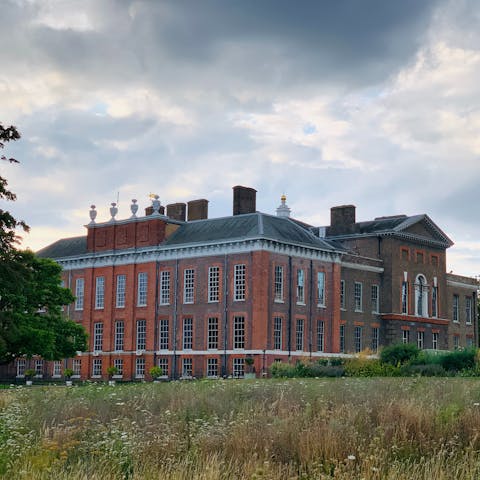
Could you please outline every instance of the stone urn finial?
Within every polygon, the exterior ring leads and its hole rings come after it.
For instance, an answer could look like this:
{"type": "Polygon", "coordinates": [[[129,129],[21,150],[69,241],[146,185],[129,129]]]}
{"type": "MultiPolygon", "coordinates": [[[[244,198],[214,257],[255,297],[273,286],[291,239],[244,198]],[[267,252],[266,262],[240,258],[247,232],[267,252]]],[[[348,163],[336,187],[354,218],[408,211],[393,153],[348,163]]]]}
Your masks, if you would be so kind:
{"type": "Polygon", "coordinates": [[[160,210],[161,203],[159,199],[159,195],[154,195],[154,199],[152,200],[153,214],[158,215],[160,214],[159,210],[160,210]]]}
{"type": "Polygon", "coordinates": [[[136,214],[138,210],[139,207],[137,203],[137,199],[132,199],[132,203],[130,207],[132,214],[131,218],[136,218],[136,214]]]}
{"type": "Polygon", "coordinates": [[[90,223],[93,224],[95,223],[95,221],[97,214],[96,207],[95,205],[91,205],[90,207],[91,209],[89,212],[89,214],[91,221],[90,223]]]}
{"type": "Polygon", "coordinates": [[[111,203],[110,213],[112,218],[111,217],[111,221],[115,221],[115,216],[117,215],[118,211],[117,204],[114,202],[111,203]]]}

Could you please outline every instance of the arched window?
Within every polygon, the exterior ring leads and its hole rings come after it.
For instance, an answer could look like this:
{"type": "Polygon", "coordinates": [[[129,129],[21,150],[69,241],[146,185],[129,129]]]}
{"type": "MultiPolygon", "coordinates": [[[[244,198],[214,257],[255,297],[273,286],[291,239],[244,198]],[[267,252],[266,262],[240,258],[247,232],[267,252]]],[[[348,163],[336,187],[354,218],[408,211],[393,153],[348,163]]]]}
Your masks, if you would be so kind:
{"type": "Polygon", "coordinates": [[[425,276],[420,274],[416,277],[415,286],[415,313],[417,316],[428,317],[428,288],[425,276]]]}

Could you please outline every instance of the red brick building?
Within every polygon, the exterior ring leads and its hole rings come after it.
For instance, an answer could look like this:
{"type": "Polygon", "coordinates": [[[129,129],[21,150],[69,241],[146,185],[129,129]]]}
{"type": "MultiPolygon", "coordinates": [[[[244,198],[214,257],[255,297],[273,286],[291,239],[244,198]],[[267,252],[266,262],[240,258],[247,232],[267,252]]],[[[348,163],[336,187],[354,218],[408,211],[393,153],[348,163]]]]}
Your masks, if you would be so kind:
{"type": "MultiPolygon", "coordinates": [[[[256,212],[255,189],[234,186],[233,216],[208,219],[208,201],[203,200],[167,205],[166,214],[157,197],[142,217],[135,216],[138,208],[134,200],[130,219],[118,220],[116,206],[112,205],[112,220],[95,224],[96,210],[92,208],[86,236],[60,240],[40,251],[39,255],[55,259],[62,265],[64,284],[72,290],[77,300],[65,310],[71,318],[83,324],[89,335],[89,351],[62,362],[43,363],[41,359],[32,360],[32,366],[44,377],[58,376],[67,365],[82,379],[106,378],[108,366],[115,365],[124,380],[147,378],[150,367],[158,364],[169,378],[234,375],[241,376],[251,367],[259,376],[274,362],[358,352],[367,348],[376,351],[380,346],[396,342],[413,342],[423,349],[450,349],[477,344],[476,280],[446,273],[446,249],[453,243],[426,215],[383,217],[367,222],[355,222],[355,206],[332,207],[330,227],[314,227],[293,219],[283,197],[276,216],[256,212]],[[244,364],[246,357],[253,358],[253,367],[244,364]]],[[[29,361],[20,358],[11,369],[11,375],[21,376],[29,361]]]]}

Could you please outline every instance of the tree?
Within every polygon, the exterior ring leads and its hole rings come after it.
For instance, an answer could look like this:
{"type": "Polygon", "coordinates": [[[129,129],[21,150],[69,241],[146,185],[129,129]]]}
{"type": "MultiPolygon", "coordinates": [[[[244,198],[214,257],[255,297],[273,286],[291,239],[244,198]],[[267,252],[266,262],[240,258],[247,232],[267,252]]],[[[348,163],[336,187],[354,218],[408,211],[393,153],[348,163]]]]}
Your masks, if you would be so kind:
{"type": "MultiPolygon", "coordinates": [[[[0,208],[0,363],[8,363],[22,354],[28,357],[39,355],[48,360],[56,360],[73,356],[79,351],[86,349],[86,334],[82,326],[66,318],[62,307],[71,303],[74,299],[69,289],[61,287],[61,267],[52,260],[39,258],[31,251],[23,251],[16,248],[20,239],[16,232],[17,227],[29,231],[25,222],[16,220],[9,212],[0,208]]],[[[4,128],[0,123],[0,148],[4,147],[5,142],[17,140],[21,137],[14,126],[4,128]]],[[[7,180],[0,175],[0,200],[15,201],[16,195],[7,189],[7,180]]],[[[0,160],[19,163],[14,159],[2,156],[0,160]]]]}

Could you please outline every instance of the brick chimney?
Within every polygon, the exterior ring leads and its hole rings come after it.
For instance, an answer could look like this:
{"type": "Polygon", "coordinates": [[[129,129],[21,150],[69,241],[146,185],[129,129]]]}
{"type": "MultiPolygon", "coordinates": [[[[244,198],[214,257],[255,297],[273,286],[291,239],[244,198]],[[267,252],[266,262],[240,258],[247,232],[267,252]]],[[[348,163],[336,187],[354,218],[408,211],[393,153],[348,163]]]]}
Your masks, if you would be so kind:
{"type": "Polygon", "coordinates": [[[166,208],[167,214],[169,218],[181,221],[185,221],[186,219],[186,207],[187,207],[185,203],[175,203],[173,204],[168,204],[166,208]]]}
{"type": "Polygon", "coordinates": [[[247,214],[256,212],[256,190],[252,188],[248,187],[240,186],[233,186],[233,215],[247,214]]]}
{"type": "Polygon", "coordinates": [[[200,199],[196,200],[188,201],[188,221],[207,219],[208,217],[208,200],[204,199],[200,199]]]}
{"type": "Polygon", "coordinates": [[[342,205],[342,206],[331,207],[331,219],[330,226],[328,230],[328,235],[332,236],[345,234],[354,233],[354,228],[356,221],[356,207],[353,205],[342,205]]]}

